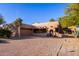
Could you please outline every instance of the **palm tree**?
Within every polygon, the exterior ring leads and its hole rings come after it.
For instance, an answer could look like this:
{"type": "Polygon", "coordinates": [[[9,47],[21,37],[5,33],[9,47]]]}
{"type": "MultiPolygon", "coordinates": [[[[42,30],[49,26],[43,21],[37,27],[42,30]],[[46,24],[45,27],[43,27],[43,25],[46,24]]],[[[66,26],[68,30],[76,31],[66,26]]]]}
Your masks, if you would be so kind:
{"type": "Polygon", "coordinates": [[[17,29],[17,31],[19,39],[20,39],[20,27],[22,23],[22,19],[21,18],[17,18],[13,23],[13,24],[17,29]]]}

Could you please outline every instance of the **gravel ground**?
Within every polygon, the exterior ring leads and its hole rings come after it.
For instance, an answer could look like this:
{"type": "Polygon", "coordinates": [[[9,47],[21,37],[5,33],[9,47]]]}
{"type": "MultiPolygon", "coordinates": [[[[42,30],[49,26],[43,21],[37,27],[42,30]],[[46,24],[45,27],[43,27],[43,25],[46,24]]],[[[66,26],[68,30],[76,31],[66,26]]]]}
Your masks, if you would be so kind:
{"type": "Polygon", "coordinates": [[[79,55],[79,39],[73,38],[47,38],[43,37],[45,38],[41,37],[29,37],[29,38],[18,40],[19,39],[14,40],[8,39],[0,39],[0,56],[74,56],[77,55],[75,56],[79,55]]]}

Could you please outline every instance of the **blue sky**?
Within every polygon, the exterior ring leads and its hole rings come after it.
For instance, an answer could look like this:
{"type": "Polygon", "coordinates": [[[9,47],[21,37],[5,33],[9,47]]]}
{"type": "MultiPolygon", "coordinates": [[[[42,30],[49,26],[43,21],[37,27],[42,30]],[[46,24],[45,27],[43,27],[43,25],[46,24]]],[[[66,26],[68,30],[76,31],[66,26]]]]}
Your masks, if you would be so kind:
{"type": "Polygon", "coordinates": [[[50,20],[52,18],[54,18],[56,21],[58,18],[59,17],[64,16],[64,12],[65,8],[69,5],[66,3],[15,3],[17,4],[13,3],[5,3],[3,4],[4,3],[0,4],[0,13],[4,18],[4,19],[7,23],[11,23],[13,21],[17,18],[19,17],[22,18],[24,23],[31,24],[37,22],[46,22],[50,20]]]}

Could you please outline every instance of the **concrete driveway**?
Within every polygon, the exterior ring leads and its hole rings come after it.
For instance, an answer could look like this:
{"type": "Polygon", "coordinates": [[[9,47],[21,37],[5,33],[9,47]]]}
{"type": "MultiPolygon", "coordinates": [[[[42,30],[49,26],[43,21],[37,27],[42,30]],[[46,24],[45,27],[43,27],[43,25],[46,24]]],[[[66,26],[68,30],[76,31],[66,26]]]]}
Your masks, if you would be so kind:
{"type": "Polygon", "coordinates": [[[3,56],[75,56],[79,55],[79,39],[73,38],[53,38],[39,37],[30,37],[28,38],[19,40],[17,39],[18,40],[5,39],[1,39],[0,42],[0,55],[3,56]]]}

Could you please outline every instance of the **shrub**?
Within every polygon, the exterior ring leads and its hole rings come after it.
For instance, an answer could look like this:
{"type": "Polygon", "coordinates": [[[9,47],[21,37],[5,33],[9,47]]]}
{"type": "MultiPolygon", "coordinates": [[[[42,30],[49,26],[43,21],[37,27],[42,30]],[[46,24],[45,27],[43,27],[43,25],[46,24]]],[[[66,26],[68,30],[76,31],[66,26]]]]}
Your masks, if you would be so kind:
{"type": "Polygon", "coordinates": [[[7,38],[11,37],[12,32],[8,29],[6,28],[0,28],[0,36],[3,37],[9,37],[7,38]]]}

